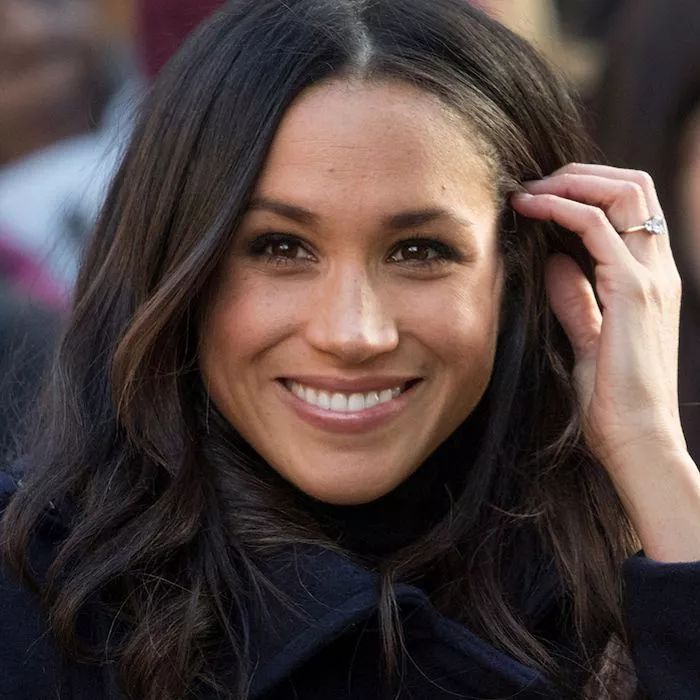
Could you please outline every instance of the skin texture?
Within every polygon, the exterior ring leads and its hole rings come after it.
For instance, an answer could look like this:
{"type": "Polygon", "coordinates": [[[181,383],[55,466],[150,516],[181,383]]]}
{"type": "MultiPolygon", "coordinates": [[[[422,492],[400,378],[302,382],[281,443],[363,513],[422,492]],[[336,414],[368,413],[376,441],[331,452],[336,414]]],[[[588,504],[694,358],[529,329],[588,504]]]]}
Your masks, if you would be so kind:
{"type": "MultiPolygon", "coordinates": [[[[496,233],[497,212],[489,169],[461,125],[434,97],[406,85],[335,82],[310,89],[291,107],[279,129],[253,198],[273,199],[309,209],[319,217],[316,225],[301,224],[277,213],[251,208],[238,230],[206,317],[201,338],[200,366],[212,400],[237,430],[282,476],[313,497],[330,503],[355,504],[377,499],[406,479],[469,415],[487,388],[495,354],[503,274],[496,233]],[[402,412],[384,425],[352,435],[341,435],[307,424],[284,402],[278,378],[303,375],[354,378],[377,374],[423,378],[402,412]],[[438,207],[449,210],[464,221],[444,219],[402,230],[388,228],[384,219],[397,213],[438,207]],[[290,234],[304,241],[283,251],[283,260],[251,255],[250,243],[269,231],[290,234]],[[458,259],[420,266],[415,254],[432,258],[438,253],[428,245],[414,251],[400,241],[436,236],[456,252],[458,259]]],[[[266,253],[280,253],[280,245],[270,245],[266,253]]]]}

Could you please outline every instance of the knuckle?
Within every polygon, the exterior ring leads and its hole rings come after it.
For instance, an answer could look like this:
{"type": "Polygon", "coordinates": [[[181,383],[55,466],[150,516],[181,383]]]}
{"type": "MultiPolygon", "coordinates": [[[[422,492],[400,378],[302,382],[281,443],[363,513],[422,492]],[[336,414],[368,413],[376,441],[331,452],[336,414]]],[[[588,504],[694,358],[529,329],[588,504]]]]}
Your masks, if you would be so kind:
{"type": "Polygon", "coordinates": [[[644,189],[638,182],[632,181],[628,181],[623,184],[623,196],[637,206],[642,205],[646,208],[646,199],[644,189]]]}
{"type": "Polygon", "coordinates": [[[561,175],[568,176],[575,175],[577,172],[577,170],[580,166],[580,164],[575,162],[570,162],[559,168],[556,172],[561,175]]]}
{"type": "Polygon", "coordinates": [[[643,190],[649,192],[655,190],[655,186],[654,181],[652,177],[648,172],[639,170],[634,171],[635,180],[640,186],[643,190]]]}
{"type": "Polygon", "coordinates": [[[605,214],[600,208],[592,206],[587,206],[586,211],[586,216],[590,225],[596,227],[602,227],[608,225],[608,220],[605,214]]]}
{"type": "Polygon", "coordinates": [[[556,205],[561,199],[556,195],[550,193],[541,195],[543,201],[550,209],[556,205]]]}

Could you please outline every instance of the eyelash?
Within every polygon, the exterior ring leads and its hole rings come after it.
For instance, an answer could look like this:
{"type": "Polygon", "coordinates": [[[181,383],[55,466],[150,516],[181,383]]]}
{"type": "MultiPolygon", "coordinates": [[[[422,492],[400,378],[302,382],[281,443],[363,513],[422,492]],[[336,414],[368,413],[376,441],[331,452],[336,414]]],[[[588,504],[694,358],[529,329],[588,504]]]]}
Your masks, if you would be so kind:
{"type": "MultiPolygon", "coordinates": [[[[249,244],[249,252],[253,257],[264,258],[266,263],[279,267],[293,265],[310,263],[310,258],[295,258],[272,254],[265,252],[269,246],[279,244],[288,244],[291,248],[298,247],[307,250],[305,244],[293,235],[277,233],[271,233],[260,236],[249,244]]],[[[412,238],[398,242],[394,247],[390,256],[394,257],[399,250],[412,246],[430,248],[438,254],[426,260],[418,260],[396,261],[397,264],[406,264],[414,268],[427,269],[453,261],[460,261],[460,255],[452,248],[441,241],[434,238],[412,238]]]]}

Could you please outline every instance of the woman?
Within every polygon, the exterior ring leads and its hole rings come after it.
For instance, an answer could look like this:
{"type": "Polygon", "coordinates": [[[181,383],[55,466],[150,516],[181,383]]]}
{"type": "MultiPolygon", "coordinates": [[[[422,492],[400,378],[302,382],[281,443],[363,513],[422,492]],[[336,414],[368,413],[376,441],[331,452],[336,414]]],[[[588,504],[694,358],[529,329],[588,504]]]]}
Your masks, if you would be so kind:
{"type": "Polygon", "coordinates": [[[700,575],[700,479],[679,429],[674,382],[679,285],[667,238],[637,228],[662,211],[645,174],[571,163],[588,157],[576,111],[560,86],[527,44],[461,1],[239,0],[203,28],[166,68],[149,97],[84,263],[72,317],[27,461],[31,466],[4,514],[5,557],[13,570],[36,576],[39,599],[9,571],[5,582],[4,691],[16,697],[253,698],[633,697],[695,698],[700,685],[693,647],[700,637],[695,585],[700,575]]]}

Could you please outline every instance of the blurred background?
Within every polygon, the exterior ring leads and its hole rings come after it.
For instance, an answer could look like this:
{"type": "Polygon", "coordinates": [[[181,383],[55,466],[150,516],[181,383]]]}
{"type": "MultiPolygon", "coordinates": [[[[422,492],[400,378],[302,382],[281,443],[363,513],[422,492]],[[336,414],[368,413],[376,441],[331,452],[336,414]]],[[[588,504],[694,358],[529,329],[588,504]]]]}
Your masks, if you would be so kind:
{"type": "MultiPolygon", "coordinates": [[[[10,450],[59,335],[81,254],[130,131],[134,111],[153,77],[194,27],[223,3],[219,0],[0,0],[0,393],[0,453],[10,450]]],[[[654,177],[669,221],[676,258],[684,283],[680,364],[682,416],[692,455],[700,461],[700,40],[700,1],[690,0],[472,0],[476,4],[533,42],[575,89],[592,136],[600,148],[600,161],[649,171],[654,177]]]]}

